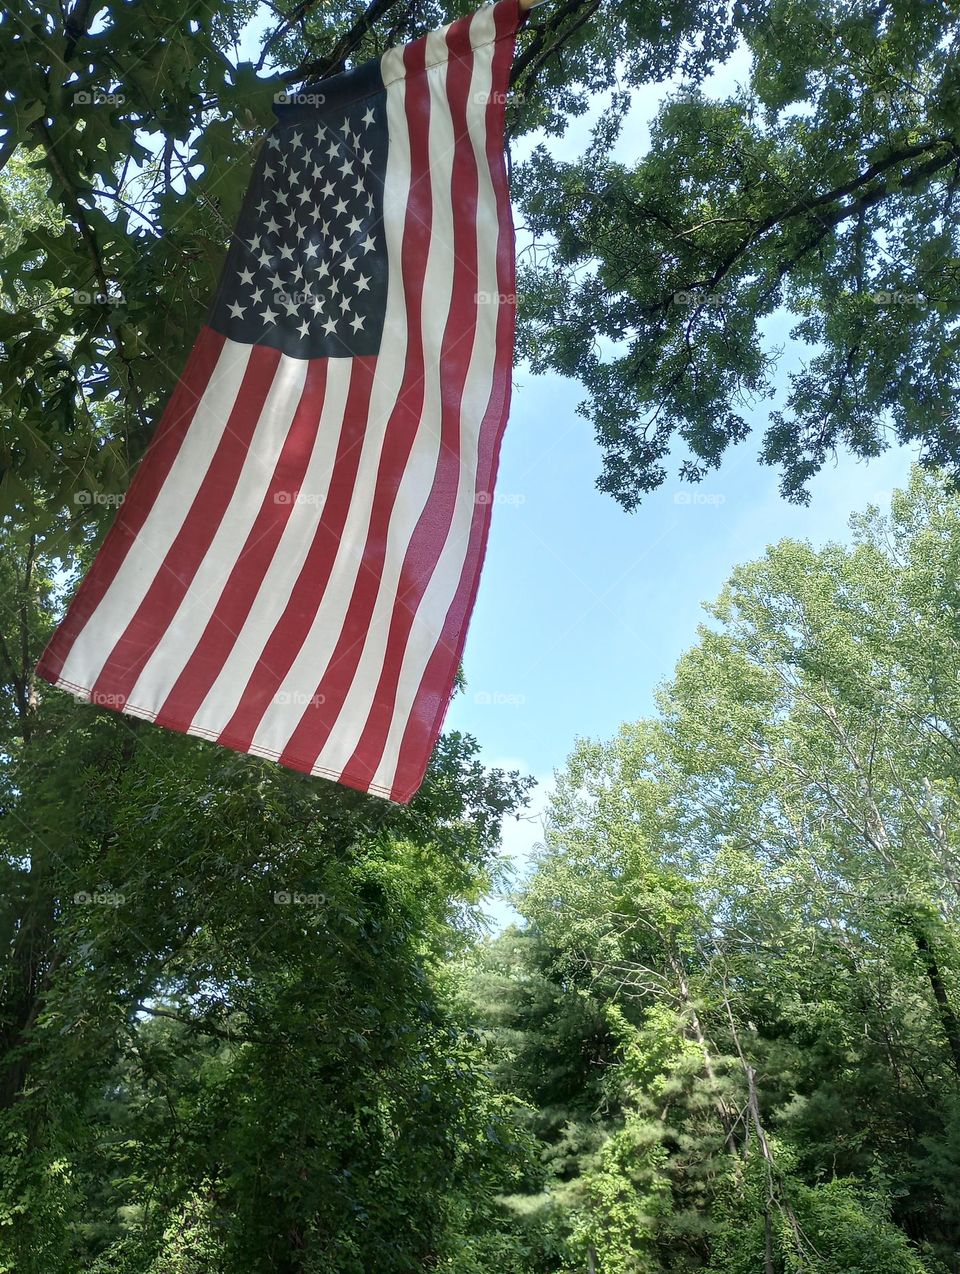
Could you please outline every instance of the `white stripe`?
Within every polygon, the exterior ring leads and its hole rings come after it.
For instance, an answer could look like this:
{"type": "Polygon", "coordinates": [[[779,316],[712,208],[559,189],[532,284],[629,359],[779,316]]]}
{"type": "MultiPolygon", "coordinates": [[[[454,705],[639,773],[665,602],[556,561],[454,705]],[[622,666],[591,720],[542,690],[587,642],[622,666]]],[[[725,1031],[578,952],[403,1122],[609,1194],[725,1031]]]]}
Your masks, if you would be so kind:
{"type": "MultiPolygon", "coordinates": [[[[419,607],[403,662],[385,755],[377,769],[377,782],[391,786],[403,730],[427,660],[432,653],[459,580],[473,516],[477,450],[480,425],[489,399],[495,347],[497,303],[477,305],[475,334],[460,409],[460,468],[452,521],[433,575],[419,607]]],[[[361,662],[339,719],[317,761],[317,767],[332,773],[342,773],[359,741],[371,709],[386,648],[398,585],[391,579],[391,588],[382,587],[371,621],[361,662]]],[[[497,210],[486,157],[486,101],[492,81],[492,44],[475,54],[466,105],[466,118],[478,174],[477,227],[478,291],[497,295],[496,251],[498,236],[497,210]]],[[[432,110],[445,110],[446,97],[443,78],[432,80],[432,110]]],[[[482,23],[481,38],[492,24],[492,8],[477,14],[473,26],[482,23]]]]}
{"type": "Polygon", "coordinates": [[[128,626],[152,584],[186,518],[226,428],[253,347],[225,342],[173,465],[141,529],[93,616],[80,632],[60,672],[62,681],[92,688],[115,645],[128,626]]]}
{"type": "Polygon", "coordinates": [[[308,367],[307,360],[281,355],[243,466],[224,515],[176,614],[129,695],[132,710],[152,717],[160,710],[185,665],[190,661],[256,519],[271,483],[273,472],[298,406],[308,367]]]}
{"type": "Polygon", "coordinates": [[[328,360],[323,403],[314,446],[300,488],[300,497],[291,511],[272,560],[234,645],[217,679],[212,685],[191,724],[191,730],[218,736],[232,716],[268,639],[291,595],[322,516],[325,497],[329,491],[353,364],[350,358],[332,358],[328,360]]]}
{"type": "MultiPolygon", "coordinates": [[[[429,178],[433,193],[430,239],[425,264],[420,326],[424,355],[424,403],[419,426],[393,507],[374,617],[396,598],[396,585],[410,539],[428,497],[437,465],[441,411],[439,360],[453,286],[453,208],[448,194],[453,172],[453,124],[444,98],[439,104],[432,93],[429,126],[429,178]]],[[[298,723],[291,721],[284,700],[312,681],[311,692],[330,662],[342,630],[367,543],[377,477],[373,468],[366,483],[358,482],[335,567],[308,636],[274,703],[268,708],[255,736],[257,746],[281,752],[298,723]]],[[[427,37],[427,60],[438,61],[437,32],[427,37]]],[[[390,119],[391,101],[405,85],[398,83],[387,89],[387,114],[390,119]]],[[[396,389],[386,403],[376,408],[388,416],[396,399],[396,389]]],[[[350,728],[341,712],[334,733],[350,728]]],[[[391,119],[390,144],[395,144],[396,128],[391,119]]],[[[380,671],[375,665],[372,672],[374,686],[380,671]]],[[[406,137],[406,116],[401,127],[406,137]]],[[[377,418],[372,407],[371,424],[377,418]]],[[[435,72],[427,82],[433,85],[435,72]]]]}

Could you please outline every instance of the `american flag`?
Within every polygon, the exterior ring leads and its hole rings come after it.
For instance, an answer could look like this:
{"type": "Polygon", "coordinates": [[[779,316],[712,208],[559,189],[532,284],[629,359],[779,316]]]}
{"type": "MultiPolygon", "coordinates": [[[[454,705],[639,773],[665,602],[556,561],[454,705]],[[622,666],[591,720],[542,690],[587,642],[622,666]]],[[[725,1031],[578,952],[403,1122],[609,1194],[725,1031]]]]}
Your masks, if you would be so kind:
{"type": "Polygon", "coordinates": [[[485,551],[500,442],[509,407],[515,312],[514,239],[503,152],[504,109],[519,13],[517,0],[502,0],[377,60],[307,88],[275,106],[277,119],[259,153],[213,306],[107,538],[38,665],[41,676],[84,699],[399,802],[408,802],[420,785],[450,700],[485,551]]]}

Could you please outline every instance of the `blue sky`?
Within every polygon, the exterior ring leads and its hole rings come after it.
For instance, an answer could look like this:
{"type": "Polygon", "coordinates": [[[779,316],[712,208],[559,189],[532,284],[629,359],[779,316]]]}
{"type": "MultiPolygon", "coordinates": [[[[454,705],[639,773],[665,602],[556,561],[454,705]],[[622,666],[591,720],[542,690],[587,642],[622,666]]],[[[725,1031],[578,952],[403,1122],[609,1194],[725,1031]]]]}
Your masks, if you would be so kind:
{"type": "MultiPolygon", "coordinates": [[[[789,504],[778,494],[778,471],[759,466],[756,453],[770,403],[754,416],[758,432],[730,453],[721,468],[694,488],[671,477],[631,515],[594,487],[603,463],[589,423],[575,413],[583,394],[578,384],[555,376],[535,377],[522,365],[515,373],[512,409],[503,444],[487,557],[463,660],[468,686],[452,703],[444,726],[476,735],[486,761],[536,775],[539,784],[526,817],[507,823],[502,844],[521,877],[532,847],[542,838],[542,818],[554,769],[561,768],[577,737],[610,738],[622,722],[652,713],[655,687],[669,677],[680,655],[695,642],[704,602],[715,597],[736,564],[761,556],[767,545],[787,536],[818,544],[848,538],[848,516],[871,502],[885,506],[894,487],[904,484],[913,455],[901,447],[866,465],[841,456],[811,484],[812,500],[807,508],[789,504]]],[[[647,122],[670,85],[636,94],[630,122],[618,146],[618,158],[633,160],[646,148],[647,122]]],[[[770,345],[783,347],[779,387],[806,352],[789,342],[790,322],[785,318],[770,328],[770,345]]],[[[587,141],[590,118],[578,121],[565,138],[548,140],[552,152],[573,159],[587,141]]],[[[743,58],[735,57],[710,81],[711,92],[727,94],[743,73],[743,58]]],[[[491,899],[486,912],[497,928],[516,915],[503,899],[491,899]]]]}

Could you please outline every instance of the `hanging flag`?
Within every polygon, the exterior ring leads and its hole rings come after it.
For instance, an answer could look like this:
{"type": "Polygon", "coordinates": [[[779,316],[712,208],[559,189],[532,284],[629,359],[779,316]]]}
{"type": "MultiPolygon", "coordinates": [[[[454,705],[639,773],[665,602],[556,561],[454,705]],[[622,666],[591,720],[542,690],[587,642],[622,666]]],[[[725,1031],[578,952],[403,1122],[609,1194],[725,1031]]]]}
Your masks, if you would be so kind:
{"type": "Polygon", "coordinates": [[[106,540],[39,663],[40,676],[86,700],[400,802],[408,802],[420,785],[450,699],[484,556],[499,448],[509,406],[515,315],[514,239],[503,152],[504,109],[519,13],[518,0],[502,0],[373,62],[312,86],[276,106],[277,120],[260,151],[213,306],[106,540]]]}

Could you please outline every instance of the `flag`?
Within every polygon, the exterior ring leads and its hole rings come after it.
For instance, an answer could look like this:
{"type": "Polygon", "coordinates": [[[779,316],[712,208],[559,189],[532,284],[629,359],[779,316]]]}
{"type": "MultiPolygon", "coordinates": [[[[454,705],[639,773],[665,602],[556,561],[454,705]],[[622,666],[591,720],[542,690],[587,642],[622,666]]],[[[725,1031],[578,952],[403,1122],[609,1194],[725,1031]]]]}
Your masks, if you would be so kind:
{"type": "Polygon", "coordinates": [[[422,780],[452,693],[485,552],[500,442],[509,407],[515,314],[514,239],[504,160],[504,111],[519,15],[518,0],[502,0],[383,57],[287,97],[259,153],[213,305],[113,525],[40,662],[39,675],[83,699],[402,803],[412,798],[422,780]]]}

